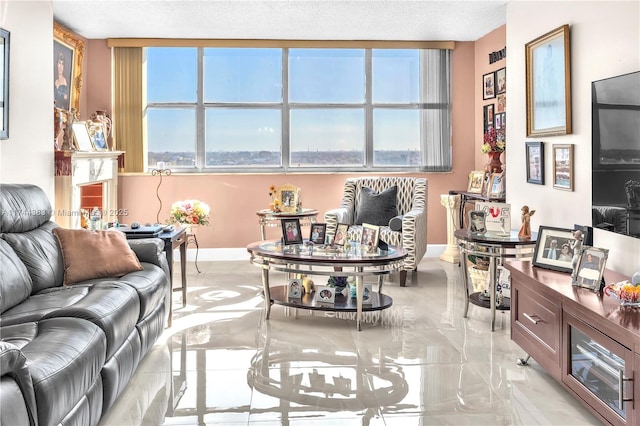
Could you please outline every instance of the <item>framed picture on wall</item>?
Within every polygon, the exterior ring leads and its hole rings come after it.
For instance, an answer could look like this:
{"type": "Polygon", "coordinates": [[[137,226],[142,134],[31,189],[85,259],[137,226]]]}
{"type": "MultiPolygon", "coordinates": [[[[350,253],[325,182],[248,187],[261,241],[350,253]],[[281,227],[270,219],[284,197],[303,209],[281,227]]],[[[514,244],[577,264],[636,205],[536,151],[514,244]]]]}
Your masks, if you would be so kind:
{"type": "Polygon", "coordinates": [[[553,144],[553,187],[559,189],[573,191],[574,185],[574,164],[573,144],[553,144]]]}
{"type": "Polygon", "coordinates": [[[526,79],[526,103],[527,107],[526,122],[526,136],[531,137],[571,134],[571,81],[569,25],[563,25],[539,37],[525,45],[526,79]]]}
{"type": "Polygon", "coordinates": [[[526,172],[527,182],[535,184],[544,185],[544,142],[526,142],[526,172]]]}
{"type": "Polygon", "coordinates": [[[489,129],[490,128],[495,128],[495,113],[494,104],[488,104],[483,107],[484,125],[484,132],[486,133],[489,129]]]}
{"type": "Polygon", "coordinates": [[[495,73],[491,72],[483,75],[483,100],[491,99],[495,97],[496,93],[495,92],[495,73]]]}
{"type": "Polygon", "coordinates": [[[497,76],[495,77],[496,83],[496,94],[500,95],[506,93],[506,68],[502,68],[498,70],[497,70],[495,74],[497,76]]]}
{"type": "Polygon", "coordinates": [[[53,24],[53,52],[54,56],[53,61],[54,95],[55,107],[65,110],[75,109],[77,112],[79,109],[80,92],[82,77],[82,61],[84,50],[84,42],[74,36],[72,32],[55,22],[53,24]]]}

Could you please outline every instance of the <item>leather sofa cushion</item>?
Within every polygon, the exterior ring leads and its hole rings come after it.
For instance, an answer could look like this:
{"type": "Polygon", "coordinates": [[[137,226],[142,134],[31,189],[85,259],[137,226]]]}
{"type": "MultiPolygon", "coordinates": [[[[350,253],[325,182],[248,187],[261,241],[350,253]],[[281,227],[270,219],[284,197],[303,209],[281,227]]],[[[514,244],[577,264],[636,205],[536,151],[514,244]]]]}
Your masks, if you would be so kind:
{"type": "Polygon", "coordinates": [[[48,198],[44,191],[40,187],[30,184],[0,184],[0,211],[2,211],[2,215],[0,215],[0,233],[21,233],[35,229],[48,222],[53,215],[53,211],[48,198]]]}
{"type": "MultiPolygon", "coordinates": [[[[29,343],[22,347],[22,351],[26,358],[35,393],[38,416],[38,424],[42,426],[59,425],[65,417],[101,378],[100,373],[106,358],[106,336],[94,323],[78,318],[53,318],[37,322],[37,334],[29,343]]],[[[0,333],[3,337],[6,331],[14,336],[19,335],[21,324],[0,329],[0,333]]],[[[33,324],[25,324],[27,335],[33,324]]]]}
{"type": "Polygon", "coordinates": [[[5,240],[0,240],[0,313],[1,313],[25,300],[31,294],[32,288],[32,281],[25,266],[5,240]]]}
{"type": "Polygon", "coordinates": [[[68,285],[95,278],[106,277],[120,277],[130,272],[143,270],[136,256],[127,243],[126,237],[122,232],[110,230],[104,231],[90,231],[82,229],[69,229],[57,228],[52,230],[58,239],[64,262],[64,284],[68,285]]]}
{"type": "Polygon", "coordinates": [[[388,226],[390,220],[394,217],[398,215],[396,204],[397,192],[397,186],[394,185],[377,194],[373,189],[366,187],[362,187],[361,190],[355,218],[354,224],[359,225],[365,223],[378,226],[388,226]]]}
{"type": "Polygon", "coordinates": [[[54,318],[69,317],[85,319],[97,325],[106,334],[107,344],[107,360],[111,357],[125,341],[135,328],[140,313],[140,304],[136,292],[128,286],[119,282],[113,281],[90,286],[87,295],[73,304],[50,312],[44,318],[54,318]]]}
{"type": "Polygon", "coordinates": [[[46,288],[61,286],[64,272],[64,267],[62,257],[57,240],[51,231],[59,226],[53,222],[47,222],[38,228],[33,230],[20,233],[10,233],[2,234],[2,238],[7,242],[16,253],[27,269],[32,280],[33,285],[32,294],[37,293],[46,288]]]}
{"type": "Polygon", "coordinates": [[[31,296],[23,302],[4,312],[0,317],[0,326],[4,326],[33,321],[37,321],[41,319],[50,312],[72,305],[85,297],[90,292],[90,287],[86,286],[82,286],[64,287],[60,286],[55,288],[47,289],[40,293],[31,296]]]}

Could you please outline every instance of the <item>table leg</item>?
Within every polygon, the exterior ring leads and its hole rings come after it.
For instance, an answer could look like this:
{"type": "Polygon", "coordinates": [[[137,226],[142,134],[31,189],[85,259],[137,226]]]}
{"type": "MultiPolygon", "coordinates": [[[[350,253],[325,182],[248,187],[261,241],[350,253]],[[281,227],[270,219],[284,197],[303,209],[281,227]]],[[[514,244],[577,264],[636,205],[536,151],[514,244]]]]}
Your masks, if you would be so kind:
{"type": "Polygon", "coordinates": [[[167,323],[168,327],[172,327],[172,321],[173,307],[172,309],[173,301],[173,256],[172,243],[169,241],[164,241],[165,245],[164,249],[168,264],[169,272],[170,289],[169,290],[169,308],[168,306],[169,311],[167,323]]]}
{"type": "MultiPolygon", "coordinates": [[[[357,327],[357,331],[361,331],[362,308],[363,302],[363,291],[364,293],[363,276],[359,274],[356,278],[357,307],[356,318],[357,327]]],[[[363,267],[358,267],[355,269],[359,272],[363,271],[363,267]]]]}
{"type": "Polygon", "coordinates": [[[182,297],[183,307],[187,306],[186,305],[187,293],[186,261],[187,263],[186,256],[187,240],[186,237],[184,241],[180,245],[180,253],[181,273],[182,297]]]}
{"type": "Polygon", "coordinates": [[[495,297],[496,289],[495,291],[496,269],[497,264],[496,259],[492,256],[490,256],[489,275],[490,282],[489,285],[490,300],[491,316],[491,331],[493,332],[495,329],[496,303],[495,297]]]}
{"type": "Polygon", "coordinates": [[[261,219],[260,224],[261,239],[263,242],[266,238],[265,224],[263,220],[262,221],[261,219]]]}
{"type": "Polygon", "coordinates": [[[466,318],[468,317],[469,301],[469,291],[468,280],[467,259],[467,255],[465,251],[461,251],[460,263],[462,282],[464,287],[465,293],[465,305],[463,317],[466,318]]]}
{"type": "Polygon", "coordinates": [[[265,317],[268,321],[270,315],[271,303],[269,284],[269,272],[267,268],[263,267],[262,272],[262,278],[264,291],[265,307],[265,317]]]}

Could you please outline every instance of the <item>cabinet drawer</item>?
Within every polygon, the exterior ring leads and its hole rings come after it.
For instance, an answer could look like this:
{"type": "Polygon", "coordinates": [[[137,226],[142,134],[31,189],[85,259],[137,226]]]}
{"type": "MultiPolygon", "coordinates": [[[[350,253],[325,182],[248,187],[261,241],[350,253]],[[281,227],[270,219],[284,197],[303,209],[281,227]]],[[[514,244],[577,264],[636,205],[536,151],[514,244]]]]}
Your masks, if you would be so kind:
{"type": "Polygon", "coordinates": [[[561,312],[560,306],[554,304],[547,299],[531,291],[519,286],[515,289],[515,299],[514,326],[516,327],[544,345],[544,348],[556,355],[558,354],[560,342],[561,312]]]}

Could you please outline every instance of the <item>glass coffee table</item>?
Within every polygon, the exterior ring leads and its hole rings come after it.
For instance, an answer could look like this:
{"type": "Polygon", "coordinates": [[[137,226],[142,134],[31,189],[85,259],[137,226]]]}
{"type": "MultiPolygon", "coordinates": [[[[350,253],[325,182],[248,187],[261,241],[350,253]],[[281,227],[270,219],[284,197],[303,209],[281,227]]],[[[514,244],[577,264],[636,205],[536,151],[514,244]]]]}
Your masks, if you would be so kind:
{"type": "Polygon", "coordinates": [[[262,269],[262,279],[264,290],[266,319],[269,319],[271,305],[274,303],[285,306],[313,310],[337,312],[356,312],[356,324],[359,332],[361,328],[362,312],[382,310],[391,306],[393,301],[389,296],[382,294],[382,285],[384,276],[400,269],[408,252],[403,248],[389,245],[386,250],[375,249],[371,252],[363,251],[357,243],[349,250],[324,246],[303,244],[293,245],[283,245],[280,240],[258,241],[247,246],[251,263],[262,269]],[[354,301],[349,295],[336,294],[334,303],[327,303],[316,301],[315,292],[305,294],[298,298],[288,298],[288,285],[281,285],[270,287],[269,275],[270,271],[284,272],[294,277],[302,275],[355,277],[356,287],[356,297],[354,301]],[[363,304],[364,283],[362,279],[366,276],[374,276],[378,278],[377,292],[372,291],[370,304],[363,304]]]}

